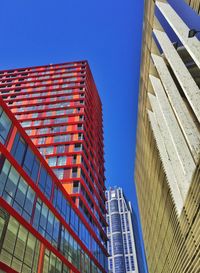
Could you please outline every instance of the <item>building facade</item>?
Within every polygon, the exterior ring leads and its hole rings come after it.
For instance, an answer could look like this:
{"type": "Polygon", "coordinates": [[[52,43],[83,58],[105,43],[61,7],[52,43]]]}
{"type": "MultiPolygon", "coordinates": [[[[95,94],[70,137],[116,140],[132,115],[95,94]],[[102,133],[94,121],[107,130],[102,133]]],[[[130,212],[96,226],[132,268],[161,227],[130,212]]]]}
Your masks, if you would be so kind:
{"type": "Polygon", "coordinates": [[[200,14],[200,1],[198,0],[185,0],[191,7],[192,8],[199,14],[200,14]]]}
{"type": "MultiPolygon", "coordinates": [[[[6,259],[7,252],[1,251],[1,262],[19,272],[62,272],[53,267],[57,260],[61,259],[71,272],[106,272],[107,265],[105,203],[103,135],[101,102],[97,91],[87,61],[9,70],[0,72],[1,114],[3,118],[1,126],[1,173],[5,179],[2,186],[2,204],[6,203],[2,210],[2,218],[4,222],[3,231],[0,243],[1,249],[6,241],[5,237],[8,232],[10,218],[22,229],[26,228],[26,233],[35,236],[35,232],[39,232],[39,237],[35,237],[38,241],[39,246],[37,252],[40,261],[35,261],[35,269],[25,269],[24,260],[19,262],[19,268],[15,267],[16,258],[12,251],[6,259]],[[25,211],[11,197],[15,196],[18,188],[30,188],[33,203],[31,211],[25,211]],[[10,172],[13,168],[18,173],[19,181],[11,182],[16,184],[15,193],[6,193],[4,198],[5,187],[10,175],[14,179],[10,172]],[[67,255],[68,248],[67,244],[73,248],[75,260],[67,255]],[[52,255],[48,266],[52,266],[52,270],[44,268],[48,255],[52,255]],[[57,237],[55,242],[48,232],[48,227],[57,237]],[[49,253],[53,246],[57,252],[49,253]],[[10,128],[6,125],[7,119],[11,124],[10,128]],[[23,184],[20,186],[21,176],[23,177],[23,184]],[[18,213],[22,216],[14,218],[18,213]],[[46,247],[51,243],[51,248],[46,247]],[[23,174],[23,168],[25,172],[25,178],[23,174]],[[6,215],[5,211],[10,211],[6,215]]],[[[31,255],[36,255],[33,250],[31,255]]]]}
{"type": "MultiPolygon", "coordinates": [[[[185,18],[182,18],[168,1],[155,1],[151,0],[145,2],[141,72],[138,117],[137,140],[135,168],[135,178],[145,247],[149,273],[177,273],[200,272],[200,265],[199,261],[200,253],[200,212],[199,208],[200,198],[200,122],[200,43],[196,37],[188,38],[189,29],[185,18]]],[[[199,5],[199,1],[189,1],[191,5],[195,3],[199,5]]]]}
{"type": "Polygon", "coordinates": [[[146,256],[145,254],[143,241],[141,231],[141,227],[139,222],[138,217],[135,212],[133,208],[132,211],[132,215],[131,213],[132,218],[133,230],[135,242],[136,254],[137,258],[138,272],[141,273],[148,273],[146,261],[146,256]]]}
{"type": "Polygon", "coordinates": [[[108,266],[109,272],[114,273],[138,273],[138,267],[136,251],[134,235],[133,223],[132,218],[132,210],[130,202],[127,202],[123,193],[122,188],[111,188],[106,191],[106,195],[107,201],[106,200],[107,215],[107,219],[108,225],[107,230],[108,242],[107,247],[109,255],[108,262],[108,266]]]}

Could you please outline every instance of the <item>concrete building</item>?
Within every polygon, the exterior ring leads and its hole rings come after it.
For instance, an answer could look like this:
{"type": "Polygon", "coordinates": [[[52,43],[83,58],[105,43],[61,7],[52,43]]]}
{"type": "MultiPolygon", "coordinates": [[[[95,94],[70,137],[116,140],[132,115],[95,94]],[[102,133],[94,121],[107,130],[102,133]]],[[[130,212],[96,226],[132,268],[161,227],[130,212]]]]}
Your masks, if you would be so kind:
{"type": "Polygon", "coordinates": [[[199,14],[200,14],[200,1],[198,0],[186,0],[187,3],[199,14]]]}
{"type": "Polygon", "coordinates": [[[136,250],[132,217],[132,212],[131,203],[127,201],[125,197],[121,188],[111,188],[106,191],[106,196],[107,200],[106,203],[106,207],[108,212],[106,217],[107,217],[108,226],[107,229],[108,243],[107,248],[110,255],[108,259],[108,266],[109,272],[114,273],[138,273],[138,265],[136,253],[136,250]]]}
{"type": "MultiPolygon", "coordinates": [[[[143,32],[143,42],[140,87],[138,115],[137,142],[135,168],[135,178],[145,246],[149,273],[195,273],[200,272],[200,171],[200,72],[200,42],[196,37],[188,38],[189,28],[187,24],[167,1],[159,1],[147,0],[145,6],[143,32]]],[[[199,12],[200,1],[188,1],[199,12]]]]}

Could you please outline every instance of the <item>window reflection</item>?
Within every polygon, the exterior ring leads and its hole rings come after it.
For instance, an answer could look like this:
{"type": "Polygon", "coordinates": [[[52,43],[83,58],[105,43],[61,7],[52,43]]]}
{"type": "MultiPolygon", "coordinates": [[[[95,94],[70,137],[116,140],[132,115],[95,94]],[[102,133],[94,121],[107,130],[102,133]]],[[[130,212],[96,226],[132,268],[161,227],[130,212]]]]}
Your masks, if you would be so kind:
{"type": "Polygon", "coordinates": [[[3,110],[1,106],[0,109],[0,142],[4,144],[5,144],[6,140],[10,130],[11,126],[11,122],[10,120],[3,110]]]}

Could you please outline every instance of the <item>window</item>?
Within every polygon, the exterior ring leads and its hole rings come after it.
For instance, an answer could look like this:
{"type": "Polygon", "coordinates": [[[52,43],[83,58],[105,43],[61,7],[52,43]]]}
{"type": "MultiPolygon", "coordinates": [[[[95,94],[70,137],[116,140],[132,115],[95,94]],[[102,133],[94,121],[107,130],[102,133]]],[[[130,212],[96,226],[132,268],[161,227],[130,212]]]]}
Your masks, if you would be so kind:
{"type": "Polygon", "coordinates": [[[38,113],[32,113],[31,116],[32,114],[32,118],[37,118],[38,117],[38,113]]]}
{"type": "Polygon", "coordinates": [[[107,242],[107,247],[109,255],[112,256],[112,250],[111,241],[110,238],[107,242]]]}
{"type": "Polygon", "coordinates": [[[116,257],[114,258],[115,270],[116,273],[123,273],[125,272],[124,257],[119,256],[121,257],[116,257]]]}
{"type": "Polygon", "coordinates": [[[132,245],[131,234],[129,233],[127,234],[128,236],[129,252],[132,253],[133,253],[133,249],[132,245]]]}
{"type": "Polygon", "coordinates": [[[1,248],[4,238],[7,227],[7,224],[9,219],[9,215],[3,210],[2,210],[0,206],[0,246],[1,248]]]}
{"type": "Polygon", "coordinates": [[[72,159],[72,164],[76,164],[77,159],[77,155],[74,155],[72,159]]]}
{"type": "Polygon", "coordinates": [[[131,270],[134,271],[135,269],[134,261],[134,257],[132,256],[130,256],[131,262],[131,270]]]}
{"type": "Polygon", "coordinates": [[[27,135],[31,135],[32,134],[32,130],[26,130],[27,135]]]}
{"type": "Polygon", "coordinates": [[[27,145],[22,137],[21,138],[19,134],[17,134],[15,138],[14,143],[12,148],[11,153],[19,164],[21,165],[23,159],[26,151],[27,145]]]}
{"type": "Polygon", "coordinates": [[[65,117],[63,118],[59,118],[55,119],[54,123],[66,123],[68,119],[69,118],[65,117]]]}
{"type": "Polygon", "coordinates": [[[5,144],[5,143],[7,139],[7,137],[11,127],[11,122],[10,120],[1,107],[0,108],[0,142],[4,144],[5,144]]]}
{"type": "Polygon", "coordinates": [[[51,120],[47,119],[43,121],[43,124],[46,125],[51,123],[51,120]]]}
{"type": "Polygon", "coordinates": [[[22,126],[25,127],[29,127],[31,125],[31,121],[24,121],[23,123],[22,121],[22,126]]]}
{"type": "Polygon", "coordinates": [[[62,142],[69,141],[71,139],[71,135],[59,135],[54,137],[54,141],[55,143],[58,142],[62,142]]]}
{"type": "Polygon", "coordinates": [[[115,191],[111,191],[111,198],[115,198],[116,196],[116,195],[115,191]]]}
{"type": "Polygon", "coordinates": [[[30,175],[33,166],[34,160],[34,154],[32,152],[30,148],[28,148],[26,154],[24,161],[24,168],[30,175]]]}
{"type": "Polygon", "coordinates": [[[40,244],[38,240],[21,225],[11,216],[9,220],[8,225],[4,239],[1,251],[0,260],[4,262],[6,261],[6,264],[19,272],[37,272],[37,264],[38,264],[40,244]]]}
{"type": "Polygon", "coordinates": [[[65,165],[66,163],[66,158],[67,160],[66,156],[60,156],[62,157],[58,157],[57,164],[59,166],[65,165]]]}
{"type": "Polygon", "coordinates": [[[77,215],[76,214],[73,209],[71,209],[70,220],[70,225],[74,231],[78,234],[79,224],[79,219],[77,215]]]}
{"type": "Polygon", "coordinates": [[[56,164],[57,158],[55,157],[50,157],[49,156],[48,161],[49,166],[56,166],[56,164]]]}
{"type": "Polygon", "coordinates": [[[113,212],[118,212],[118,200],[111,200],[110,203],[110,210],[111,214],[113,212]]]}
{"type": "Polygon", "coordinates": [[[78,181],[74,181],[73,184],[73,193],[79,193],[80,189],[80,185],[78,181]]]}
{"type": "Polygon", "coordinates": [[[23,139],[23,137],[22,139],[18,133],[15,138],[13,146],[11,152],[14,157],[17,161],[24,169],[33,180],[35,183],[36,181],[38,176],[39,166],[39,162],[38,160],[30,148],[27,148],[27,145],[23,139]]]}
{"type": "Polygon", "coordinates": [[[120,204],[120,212],[123,212],[123,203],[122,199],[119,200],[120,204]]]}
{"type": "Polygon", "coordinates": [[[45,257],[44,259],[45,261],[43,269],[43,272],[58,272],[69,273],[69,268],[61,262],[61,260],[53,254],[53,253],[46,249],[45,252],[45,257]]]}
{"type": "Polygon", "coordinates": [[[33,208],[33,205],[35,194],[28,184],[26,182],[11,165],[6,159],[1,170],[0,175],[0,194],[6,202],[10,204],[13,207],[28,221],[30,221],[31,216],[33,208]]]}
{"type": "Polygon", "coordinates": [[[80,144],[75,144],[74,147],[74,151],[81,151],[82,149],[82,145],[80,144]]]}
{"type": "Polygon", "coordinates": [[[58,126],[60,127],[51,127],[51,133],[53,133],[60,132],[62,127],[58,126]]]}
{"type": "Polygon", "coordinates": [[[64,169],[55,169],[53,170],[58,179],[63,179],[64,177],[64,169]]]}
{"type": "Polygon", "coordinates": [[[73,178],[77,177],[77,168],[72,168],[72,176],[73,178]]]}
{"type": "Polygon", "coordinates": [[[81,222],[80,221],[79,227],[80,225],[79,231],[79,235],[81,239],[88,248],[90,245],[90,235],[84,224],[81,222]]]}
{"type": "Polygon", "coordinates": [[[126,219],[126,223],[127,231],[130,231],[129,222],[129,220],[128,213],[125,214],[126,219]]]}
{"type": "Polygon", "coordinates": [[[121,216],[121,217],[122,231],[125,232],[126,231],[125,226],[125,222],[124,217],[125,217],[123,213],[121,216]]]}
{"type": "MultiPolygon", "coordinates": [[[[51,113],[53,112],[49,111],[47,112],[46,113],[46,117],[51,116],[53,114],[51,113]]],[[[43,116],[45,116],[44,114],[43,116]]]]}
{"type": "Polygon", "coordinates": [[[113,251],[114,255],[121,254],[125,253],[124,252],[123,247],[122,235],[120,233],[117,233],[113,234],[113,251]]]}
{"type": "Polygon", "coordinates": [[[84,134],[80,133],[78,135],[78,140],[83,140],[83,135],[84,134]]]}
{"type": "Polygon", "coordinates": [[[47,134],[49,130],[49,128],[42,128],[38,130],[37,133],[40,134],[47,134]]]}
{"type": "Polygon", "coordinates": [[[61,146],[57,146],[57,153],[64,153],[65,151],[65,145],[59,145],[61,146]]]}
{"type": "Polygon", "coordinates": [[[128,250],[127,241],[126,234],[123,234],[123,239],[124,249],[124,253],[127,254],[128,254],[128,250]]]}
{"type": "Polygon", "coordinates": [[[58,244],[59,232],[59,227],[60,223],[56,217],[51,213],[46,205],[39,199],[37,199],[36,208],[33,221],[33,226],[48,240],[49,240],[56,248],[58,244]]]}
{"type": "Polygon", "coordinates": [[[46,155],[53,154],[53,151],[54,147],[47,147],[45,151],[45,153],[46,155]]]}
{"type": "Polygon", "coordinates": [[[117,215],[116,213],[111,215],[111,220],[112,232],[118,232],[116,231],[120,232],[121,231],[120,216],[117,212],[117,215]]]}
{"type": "Polygon", "coordinates": [[[39,181],[38,183],[39,187],[44,194],[45,194],[49,199],[51,195],[52,185],[52,181],[50,177],[47,173],[45,169],[42,167],[41,166],[39,181]]]}
{"type": "Polygon", "coordinates": [[[71,209],[68,202],[65,198],[60,190],[56,187],[54,191],[53,203],[56,208],[65,220],[68,224],[69,223],[70,211],[71,209]]]}
{"type": "Polygon", "coordinates": [[[46,138],[44,137],[40,138],[38,138],[38,144],[45,144],[46,138]]]}
{"type": "Polygon", "coordinates": [[[109,271],[110,269],[112,273],[113,267],[113,260],[111,259],[109,259],[109,271]]]}
{"type": "Polygon", "coordinates": [[[129,259],[130,258],[126,256],[125,259],[126,271],[130,271],[129,259]]]}

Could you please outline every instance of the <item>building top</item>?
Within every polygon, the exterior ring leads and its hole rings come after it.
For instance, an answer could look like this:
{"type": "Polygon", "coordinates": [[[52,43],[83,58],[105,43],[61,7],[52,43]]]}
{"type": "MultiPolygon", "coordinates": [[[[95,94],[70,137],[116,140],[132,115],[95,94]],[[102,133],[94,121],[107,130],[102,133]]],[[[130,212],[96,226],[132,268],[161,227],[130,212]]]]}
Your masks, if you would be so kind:
{"type": "Polygon", "coordinates": [[[137,237],[137,240],[135,240],[135,236],[139,236],[139,234],[136,234],[134,228],[133,224],[131,203],[127,201],[124,195],[122,188],[116,187],[112,187],[106,191],[107,203],[106,201],[107,215],[107,221],[109,225],[107,229],[108,240],[108,251],[110,255],[108,262],[110,272],[117,273],[125,273],[123,272],[132,273],[138,273],[138,262],[137,255],[143,255],[140,252],[136,253],[136,248],[135,241],[139,242],[137,237]]]}

